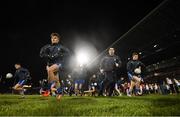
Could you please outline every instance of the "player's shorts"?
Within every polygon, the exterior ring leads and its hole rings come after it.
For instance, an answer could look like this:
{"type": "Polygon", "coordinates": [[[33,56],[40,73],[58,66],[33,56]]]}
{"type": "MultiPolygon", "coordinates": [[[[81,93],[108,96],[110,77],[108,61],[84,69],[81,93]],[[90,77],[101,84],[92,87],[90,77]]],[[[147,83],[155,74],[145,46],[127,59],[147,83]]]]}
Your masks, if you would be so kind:
{"type": "Polygon", "coordinates": [[[57,92],[55,93],[59,94],[63,94],[63,89],[64,88],[61,87],[57,88],[57,92]]]}
{"type": "Polygon", "coordinates": [[[22,86],[23,85],[26,83],[26,80],[19,80],[18,84],[22,86]]]}
{"type": "Polygon", "coordinates": [[[129,80],[131,81],[133,77],[132,74],[131,74],[128,72],[127,72],[129,80]]]}
{"type": "MultiPolygon", "coordinates": [[[[127,75],[128,73],[128,77],[130,81],[133,80],[133,75],[128,72],[127,75]]],[[[139,75],[140,76],[136,76],[138,77],[142,80],[140,81],[143,81],[142,77],[139,75]]]]}

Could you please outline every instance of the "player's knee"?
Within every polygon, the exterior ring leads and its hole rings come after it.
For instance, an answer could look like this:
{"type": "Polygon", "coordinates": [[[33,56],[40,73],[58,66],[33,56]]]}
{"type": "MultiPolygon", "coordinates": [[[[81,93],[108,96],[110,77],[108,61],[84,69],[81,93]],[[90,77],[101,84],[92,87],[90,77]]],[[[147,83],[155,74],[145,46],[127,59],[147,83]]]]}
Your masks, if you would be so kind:
{"type": "Polygon", "coordinates": [[[53,87],[52,89],[51,87],[51,91],[56,91],[57,89],[53,87]]]}
{"type": "Polygon", "coordinates": [[[17,85],[12,88],[15,90],[19,87],[19,85],[18,87],[17,85]]]}
{"type": "Polygon", "coordinates": [[[48,70],[48,72],[53,72],[53,68],[50,67],[48,70]]]}

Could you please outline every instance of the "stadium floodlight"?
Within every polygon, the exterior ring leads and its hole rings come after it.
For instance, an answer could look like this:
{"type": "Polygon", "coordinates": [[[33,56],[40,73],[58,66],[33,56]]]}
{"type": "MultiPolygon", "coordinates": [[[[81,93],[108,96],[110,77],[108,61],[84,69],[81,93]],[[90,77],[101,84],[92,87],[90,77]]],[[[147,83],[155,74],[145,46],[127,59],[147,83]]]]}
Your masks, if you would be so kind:
{"type": "Polygon", "coordinates": [[[77,61],[79,65],[84,65],[88,63],[89,62],[89,58],[87,54],[88,53],[86,53],[82,51],[78,53],[76,57],[77,61]]]}
{"type": "Polygon", "coordinates": [[[95,49],[94,44],[84,41],[85,40],[91,40],[91,38],[82,36],[81,38],[81,36],[79,37],[74,38],[76,39],[76,41],[73,48],[74,52],[74,56],[71,58],[70,62],[70,66],[73,70],[75,68],[73,67],[83,66],[90,67],[90,64],[93,60],[98,54],[98,52],[96,48],[95,49]]]}

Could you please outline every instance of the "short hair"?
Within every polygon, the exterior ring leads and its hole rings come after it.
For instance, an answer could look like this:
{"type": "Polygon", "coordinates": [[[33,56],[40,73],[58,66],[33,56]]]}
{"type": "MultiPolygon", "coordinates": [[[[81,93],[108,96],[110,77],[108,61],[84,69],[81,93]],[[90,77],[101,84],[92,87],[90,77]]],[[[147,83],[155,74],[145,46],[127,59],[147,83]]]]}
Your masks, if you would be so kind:
{"type": "Polygon", "coordinates": [[[57,36],[60,40],[61,36],[57,33],[53,33],[55,32],[51,33],[50,37],[51,36],[52,37],[53,36],[57,36]]]}
{"type": "Polygon", "coordinates": [[[20,65],[21,67],[21,63],[17,62],[17,63],[14,64],[16,65],[20,65]]]}
{"type": "Polygon", "coordinates": [[[114,48],[110,47],[109,50],[116,50],[114,48]]]}
{"type": "Polygon", "coordinates": [[[134,52],[133,51],[132,56],[136,55],[140,55],[136,52],[134,52]]]}

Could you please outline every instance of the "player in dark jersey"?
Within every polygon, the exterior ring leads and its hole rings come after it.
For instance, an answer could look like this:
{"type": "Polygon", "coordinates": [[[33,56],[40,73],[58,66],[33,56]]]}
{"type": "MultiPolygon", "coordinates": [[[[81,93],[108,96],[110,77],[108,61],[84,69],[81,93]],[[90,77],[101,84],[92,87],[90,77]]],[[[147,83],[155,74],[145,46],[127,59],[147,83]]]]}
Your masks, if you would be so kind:
{"type": "Polygon", "coordinates": [[[22,67],[20,63],[16,63],[15,66],[16,71],[14,75],[14,78],[17,78],[19,80],[17,84],[13,87],[13,89],[19,91],[23,98],[24,98],[24,94],[25,88],[24,90],[23,85],[25,85],[26,84],[28,79],[30,79],[30,73],[28,69],[22,67]]]}
{"type": "Polygon", "coordinates": [[[119,57],[120,56],[115,55],[115,49],[113,48],[109,48],[108,53],[108,54],[101,59],[100,66],[100,71],[101,69],[104,73],[105,77],[103,82],[105,86],[107,93],[108,91],[108,96],[111,96],[113,92],[114,89],[117,76],[117,69],[121,67],[121,61],[119,57]]]}
{"type": "Polygon", "coordinates": [[[130,83],[130,87],[129,92],[127,95],[127,96],[131,96],[132,94],[133,88],[135,87],[137,91],[138,94],[139,87],[142,80],[143,82],[143,74],[145,70],[145,65],[139,60],[139,56],[138,53],[134,52],[132,55],[132,60],[130,60],[127,64],[127,72],[130,83]]]}
{"type": "Polygon", "coordinates": [[[51,44],[46,45],[41,48],[40,53],[40,57],[44,58],[46,60],[47,64],[46,68],[47,70],[48,77],[48,81],[50,85],[49,87],[51,91],[52,94],[57,94],[56,96],[59,101],[62,95],[63,91],[60,81],[61,81],[59,77],[61,75],[63,68],[64,70],[65,63],[65,59],[69,54],[69,50],[64,46],[60,43],[60,39],[61,39],[60,35],[57,33],[51,33],[51,44]]]}

